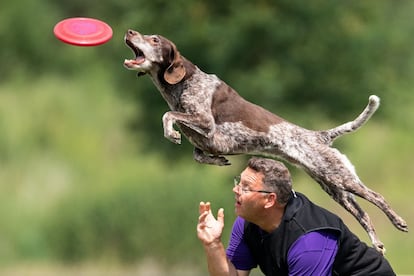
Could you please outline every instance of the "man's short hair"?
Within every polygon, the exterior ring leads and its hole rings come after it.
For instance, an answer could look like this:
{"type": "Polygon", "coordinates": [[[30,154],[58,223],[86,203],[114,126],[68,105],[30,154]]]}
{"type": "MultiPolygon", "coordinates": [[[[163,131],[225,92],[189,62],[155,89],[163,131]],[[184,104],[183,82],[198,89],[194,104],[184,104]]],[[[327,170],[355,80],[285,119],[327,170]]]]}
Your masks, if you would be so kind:
{"type": "Polygon", "coordinates": [[[272,159],[256,157],[250,158],[247,166],[255,171],[260,172],[264,175],[263,181],[263,185],[271,191],[276,193],[279,203],[283,204],[287,203],[289,199],[292,194],[292,181],[291,176],[289,171],[283,163],[277,161],[272,159]]]}

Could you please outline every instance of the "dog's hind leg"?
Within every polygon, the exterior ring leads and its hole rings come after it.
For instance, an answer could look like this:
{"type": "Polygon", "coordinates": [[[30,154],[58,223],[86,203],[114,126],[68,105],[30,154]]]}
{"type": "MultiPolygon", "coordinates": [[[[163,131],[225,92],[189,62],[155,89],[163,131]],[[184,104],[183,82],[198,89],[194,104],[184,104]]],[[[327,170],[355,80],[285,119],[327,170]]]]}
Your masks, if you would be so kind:
{"type": "Polygon", "coordinates": [[[407,223],[390,207],[390,206],[382,195],[368,188],[360,182],[358,185],[351,185],[351,187],[344,186],[346,190],[372,203],[382,210],[387,216],[396,228],[407,233],[408,229],[407,223]]]}
{"type": "Polygon", "coordinates": [[[379,239],[376,234],[375,229],[368,214],[362,209],[356,201],[353,194],[343,191],[338,190],[334,192],[331,190],[327,190],[325,186],[325,189],[333,198],[336,201],[356,218],[360,224],[365,230],[368,234],[374,248],[379,252],[384,255],[385,251],[384,245],[379,239]]]}
{"type": "Polygon", "coordinates": [[[379,97],[375,95],[370,95],[368,104],[363,111],[357,118],[352,121],[348,122],[336,127],[322,132],[330,144],[337,138],[347,133],[353,132],[360,128],[362,125],[366,123],[379,107],[380,101],[379,97]]]}

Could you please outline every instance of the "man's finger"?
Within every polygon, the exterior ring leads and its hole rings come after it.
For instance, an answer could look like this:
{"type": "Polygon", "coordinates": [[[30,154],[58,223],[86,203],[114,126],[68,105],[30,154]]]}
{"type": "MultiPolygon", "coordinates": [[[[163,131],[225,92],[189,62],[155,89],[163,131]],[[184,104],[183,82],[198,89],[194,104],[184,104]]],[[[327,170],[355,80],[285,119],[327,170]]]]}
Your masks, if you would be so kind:
{"type": "Polygon", "coordinates": [[[210,202],[205,202],[207,203],[201,202],[200,201],[199,208],[199,214],[201,214],[206,211],[210,211],[210,202]]]}
{"type": "Polygon", "coordinates": [[[210,202],[206,202],[205,205],[205,211],[206,211],[210,212],[211,210],[211,206],[210,202]]]}
{"type": "Polygon", "coordinates": [[[200,214],[199,219],[198,223],[199,222],[200,223],[204,223],[207,216],[208,216],[209,212],[205,211],[204,212],[200,214]]]}
{"type": "Polygon", "coordinates": [[[217,221],[218,221],[223,224],[224,224],[224,209],[222,208],[221,207],[218,211],[217,217],[217,221]]]}
{"type": "Polygon", "coordinates": [[[202,200],[199,204],[199,213],[200,215],[204,212],[205,204],[202,200]]]}

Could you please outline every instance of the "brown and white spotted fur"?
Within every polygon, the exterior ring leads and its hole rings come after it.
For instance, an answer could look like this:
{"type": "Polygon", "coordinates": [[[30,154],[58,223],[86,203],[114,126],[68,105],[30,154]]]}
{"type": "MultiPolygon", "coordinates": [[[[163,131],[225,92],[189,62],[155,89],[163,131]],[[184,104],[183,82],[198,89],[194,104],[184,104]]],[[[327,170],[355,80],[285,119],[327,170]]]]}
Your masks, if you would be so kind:
{"type": "Polygon", "coordinates": [[[174,43],[159,35],[144,35],[129,29],[125,36],[125,41],[135,54],[135,59],[125,59],[124,65],[127,69],[139,71],[138,75],[149,74],[151,78],[171,110],[163,115],[164,136],[176,144],[181,144],[181,134],[173,128],[174,123],[194,146],[194,159],[201,163],[220,165],[229,165],[228,160],[222,155],[245,154],[258,154],[283,159],[305,170],[311,177],[315,179],[326,192],[354,216],[368,233],[374,247],[381,253],[385,252],[383,244],[378,238],[373,225],[368,215],[356,202],[354,195],[364,198],[379,207],[399,230],[407,231],[407,223],[392,210],[382,195],[366,187],[358,177],[353,166],[347,158],[336,149],[331,147],[332,142],[341,135],[355,131],[367,121],[379,106],[379,97],[370,95],[368,104],[362,113],[354,120],[329,130],[319,131],[308,130],[287,121],[259,106],[245,100],[234,90],[215,75],[206,73],[179,54],[174,43]]]}

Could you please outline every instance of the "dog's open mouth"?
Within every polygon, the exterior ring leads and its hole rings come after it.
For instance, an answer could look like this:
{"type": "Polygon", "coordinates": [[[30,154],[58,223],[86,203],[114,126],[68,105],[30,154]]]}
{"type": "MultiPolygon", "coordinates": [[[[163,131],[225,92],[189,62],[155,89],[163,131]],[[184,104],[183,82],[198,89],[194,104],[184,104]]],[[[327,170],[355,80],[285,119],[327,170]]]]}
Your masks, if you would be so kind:
{"type": "Polygon", "coordinates": [[[135,55],[135,59],[126,59],[124,63],[128,66],[129,65],[138,65],[142,64],[145,60],[145,56],[143,52],[130,41],[131,40],[126,39],[126,43],[131,49],[134,53],[135,55]]]}

